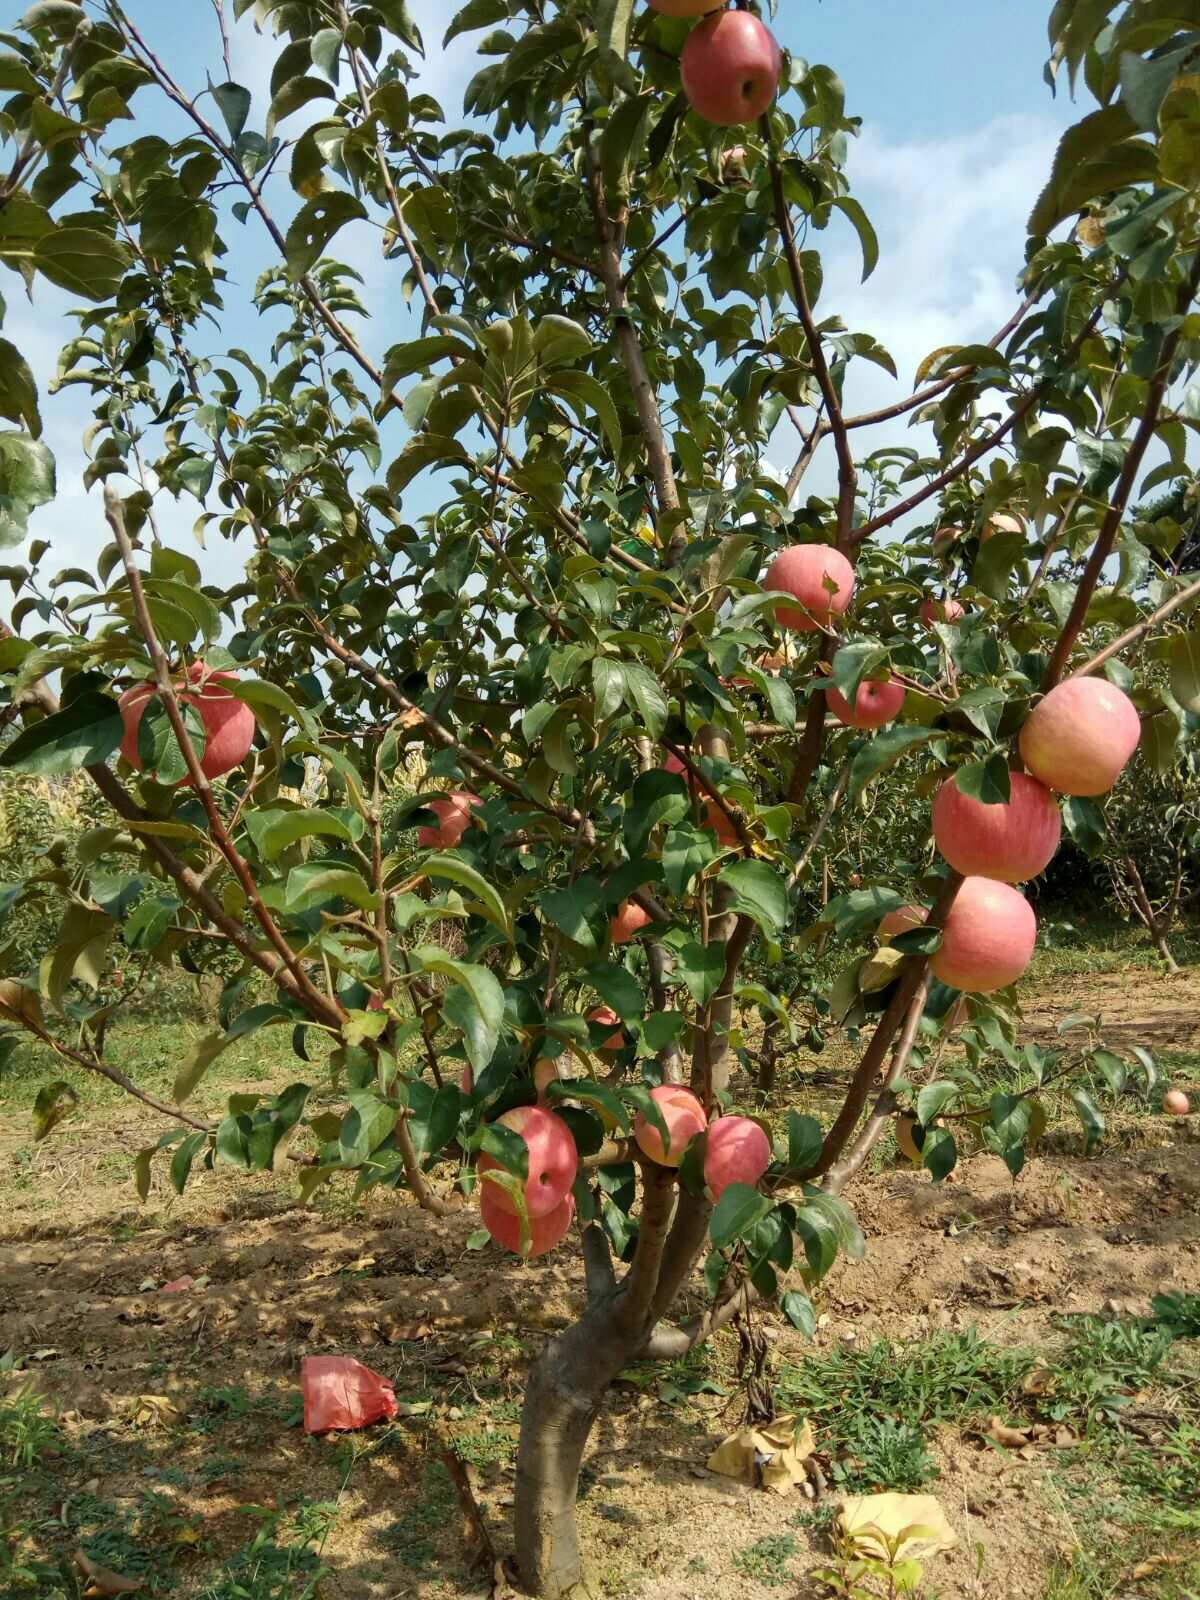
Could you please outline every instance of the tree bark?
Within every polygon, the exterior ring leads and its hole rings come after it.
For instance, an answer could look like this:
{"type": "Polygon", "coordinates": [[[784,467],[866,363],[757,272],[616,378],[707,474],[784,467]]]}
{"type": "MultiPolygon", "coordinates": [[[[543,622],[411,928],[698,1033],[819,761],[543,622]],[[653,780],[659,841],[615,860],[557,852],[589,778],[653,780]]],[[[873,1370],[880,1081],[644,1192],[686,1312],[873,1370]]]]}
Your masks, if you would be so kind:
{"type": "Polygon", "coordinates": [[[1146,927],[1169,972],[1176,973],[1180,970],[1167,941],[1166,934],[1170,925],[1169,921],[1165,923],[1155,914],[1136,862],[1131,856],[1126,856],[1124,864],[1132,886],[1135,909],[1146,927]]]}
{"type": "Polygon", "coordinates": [[[621,1329],[618,1311],[620,1291],[593,1302],[580,1321],[549,1342],[530,1370],[523,1409],[516,1471],[515,1544],[518,1573],[527,1592],[544,1600],[583,1600],[594,1595],[581,1561],[576,1524],[578,1481],[583,1452],[609,1385],[644,1342],[643,1329],[621,1329]]]}

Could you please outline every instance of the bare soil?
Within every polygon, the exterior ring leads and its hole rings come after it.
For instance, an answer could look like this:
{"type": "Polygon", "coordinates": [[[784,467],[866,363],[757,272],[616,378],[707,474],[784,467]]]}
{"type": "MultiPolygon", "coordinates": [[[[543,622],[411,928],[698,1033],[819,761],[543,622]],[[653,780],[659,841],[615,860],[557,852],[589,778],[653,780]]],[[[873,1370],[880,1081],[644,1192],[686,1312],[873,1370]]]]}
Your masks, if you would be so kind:
{"type": "MultiPolygon", "coordinates": [[[[50,1459],[64,1525],[84,1500],[124,1531],[115,1556],[150,1549],[149,1592],[226,1600],[215,1573],[253,1538],[266,1511],[329,1505],[333,1522],[322,1552],[324,1600],[442,1599],[490,1594],[488,1574],[472,1569],[460,1516],[437,1452],[452,1441],[472,1464],[480,1502],[501,1552],[506,1545],[521,1372],[548,1333],[574,1316],[579,1288],[570,1252],[525,1266],[491,1248],[468,1249],[475,1213],[432,1219],[389,1194],[355,1207],[342,1196],[300,1206],[288,1171],[252,1179],[200,1173],[178,1199],[159,1176],[145,1206],[133,1194],[128,1160],[161,1130],[131,1102],[102,1110],[105,1137],[67,1126],[36,1148],[11,1116],[0,1130],[0,1347],[24,1358],[25,1375],[61,1414],[63,1453],[50,1459]],[[317,1353],[350,1353],[394,1380],[403,1411],[396,1425],[351,1439],[310,1440],[296,1422],[300,1358],[317,1353]],[[187,1274],[202,1282],[183,1294],[162,1295],[161,1284],[187,1274]],[[142,1401],[165,1396],[174,1413],[142,1401]]],[[[1116,1125],[1104,1151],[1084,1160],[1076,1133],[1055,1131],[1015,1184],[998,1159],[975,1154],[936,1189],[926,1175],[890,1165],[860,1180],[850,1195],[869,1240],[865,1261],[839,1264],[818,1292],[818,1350],[846,1340],[903,1339],[973,1325],[999,1344],[1037,1345],[1053,1338],[1052,1316],[1073,1312],[1142,1313],[1160,1290],[1200,1291],[1200,1120],[1142,1116],[1116,1125]]],[[[752,1600],[819,1592],[803,1575],[828,1557],[805,1500],[749,1490],[705,1471],[708,1451],[740,1422],[744,1399],[732,1377],[733,1333],[724,1333],[707,1367],[725,1393],[686,1393],[643,1371],[616,1387],[587,1454],[580,1528],[603,1594],[671,1600],[730,1593],[752,1600]],[[761,1539],[785,1535],[797,1546],[781,1588],[746,1573],[743,1551],[761,1539]]],[[[941,1428],[930,1442],[942,1474],[933,1486],[961,1540],[928,1574],[936,1593],[1032,1600],[1076,1535],[1045,1455],[1028,1458],[991,1449],[971,1424],[941,1428]]],[[[1071,978],[1033,997],[1027,1033],[1047,1039],[1068,1012],[1104,1010],[1107,1036],[1183,1054],[1200,1044],[1200,980],[1132,974],[1071,978]]],[[[801,1363],[812,1346],[774,1316],[764,1319],[773,1362],[801,1363]]],[[[18,1540],[27,1551],[61,1549],[62,1537],[31,1526],[18,1540]]],[[[288,1600],[304,1586],[285,1572],[280,1585],[245,1592],[288,1600]]]]}

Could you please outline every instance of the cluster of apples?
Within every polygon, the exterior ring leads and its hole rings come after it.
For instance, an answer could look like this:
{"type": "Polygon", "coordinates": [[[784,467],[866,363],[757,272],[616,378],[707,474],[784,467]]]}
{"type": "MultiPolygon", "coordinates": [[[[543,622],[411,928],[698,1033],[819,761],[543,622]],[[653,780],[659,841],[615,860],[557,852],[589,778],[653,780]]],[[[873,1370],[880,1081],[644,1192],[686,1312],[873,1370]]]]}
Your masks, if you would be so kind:
{"type": "Polygon", "coordinates": [[[693,111],[706,120],[721,127],[752,123],[768,109],[775,96],[782,68],[782,55],[775,38],[759,19],[746,10],[723,10],[718,0],[648,0],[652,9],[672,18],[703,18],[689,34],[679,59],[683,90],[693,111]]]}
{"type": "MultiPolygon", "coordinates": [[[[528,1259],[545,1254],[562,1241],[576,1213],[572,1190],[578,1170],[578,1154],[566,1121],[542,1105],[514,1108],[496,1120],[524,1140],[528,1153],[528,1174],[522,1190],[528,1225],[523,1238],[518,1201],[509,1188],[485,1176],[488,1172],[503,1173],[502,1164],[485,1152],[479,1158],[481,1221],[492,1238],[503,1247],[528,1259]]],[[[660,1166],[678,1167],[691,1140],[707,1131],[704,1166],[705,1192],[714,1203],[731,1183],[758,1184],[772,1159],[771,1145],[761,1126],[748,1118],[732,1115],[719,1117],[709,1126],[700,1100],[688,1089],[679,1085],[662,1085],[650,1091],[667,1131],[667,1137],[640,1112],[634,1123],[634,1139],[645,1156],[660,1166]]],[[[557,1075],[552,1063],[547,1077],[557,1075]]],[[[540,1090],[545,1085],[534,1072],[540,1090]]]]}
{"type": "MultiPolygon", "coordinates": [[[[176,687],[176,697],[181,704],[193,708],[198,714],[205,730],[205,746],[199,767],[211,783],[239,766],[250,752],[256,729],[256,720],[250,706],[221,686],[237,680],[237,674],[210,668],[201,659],[191,665],[184,680],[176,687]]],[[[142,683],[127,690],[118,698],[118,709],[124,725],[120,753],[135,770],[143,770],[138,749],[139,728],[150,703],[159,693],[156,684],[142,683]]],[[[191,784],[190,776],[180,780],[180,786],[191,784]]]]}
{"type": "MultiPolygon", "coordinates": [[[[1140,718],[1131,699],[1102,677],[1086,676],[1058,684],[1034,708],[1020,731],[1018,746],[1026,771],[1010,773],[1010,800],[988,805],[962,793],[952,776],[939,789],[932,810],[934,840],[942,856],[965,879],[947,919],[941,945],[929,963],[934,976],[954,988],[986,993],[1013,983],[1025,969],[1035,946],[1037,926],[1033,909],[1013,885],[1038,876],[1057,852],[1062,818],[1054,795],[1097,796],[1111,789],[1140,741],[1140,718]]],[[[777,607],[780,625],[801,632],[825,629],[848,608],[854,592],[854,571],[849,561],[833,547],[813,544],[790,547],[775,557],[764,578],[764,588],[791,596],[798,604],[777,607]]],[[[878,728],[896,719],[904,700],[903,684],[863,681],[853,706],[832,686],[825,690],[828,705],[840,722],[858,729],[878,728]]],[[[886,938],[924,921],[927,908],[910,905],[884,917],[878,932],[886,938]]],[[[987,524],[982,537],[1023,529],[1018,519],[1000,513],[987,524]]],[[[963,613],[955,601],[933,602],[941,619],[953,621],[963,613]]]]}

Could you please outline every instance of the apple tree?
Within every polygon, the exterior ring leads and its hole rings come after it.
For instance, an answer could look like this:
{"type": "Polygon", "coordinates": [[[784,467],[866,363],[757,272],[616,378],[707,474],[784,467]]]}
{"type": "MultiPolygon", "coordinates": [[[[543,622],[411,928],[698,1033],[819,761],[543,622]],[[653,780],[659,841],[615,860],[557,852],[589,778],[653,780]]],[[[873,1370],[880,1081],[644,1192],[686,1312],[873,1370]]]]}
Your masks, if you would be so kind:
{"type": "MultiPolygon", "coordinates": [[[[1198,0],[1054,4],[1048,70],[1097,102],[1065,136],[1032,213],[1013,316],[991,339],[930,352],[909,392],[868,415],[845,404],[856,367],[894,368],[886,348],[823,304],[821,238],[856,239],[865,273],[887,269],[846,167],[857,126],[834,70],[782,52],[753,8],[705,13],[707,0],[468,0],[445,32],[479,40],[461,126],[421,88],[422,41],[401,0],[215,0],[212,59],[183,65],[115,0],[38,0],[1,43],[0,254],[14,291],[64,288],[79,306],[52,388],[86,396],[94,560],[53,571],[55,471],[33,369],[9,338],[0,347],[0,534],[24,553],[6,572],[15,596],[0,646],[12,775],[87,772],[102,810],[68,858],[34,861],[1,901],[52,907],[58,934],[36,971],[5,949],[3,1023],[163,1113],[164,1137],[135,1163],[143,1195],[160,1169],[181,1189],[198,1165],[263,1171],[297,1129],[301,1192],[346,1182],[436,1214],[479,1206],[495,1239],[514,1250],[576,1249],[582,1264],[579,1321],[546,1344],[530,1375],[517,1473],[515,1560],[530,1592],[561,1597],[586,1587],[573,1516],[579,1461],[611,1380],[630,1359],[679,1356],[763,1298],[811,1327],[810,1287],[861,1238],[841,1191],[899,1108],[917,1116],[923,1164],[939,1179],[955,1164],[957,1113],[1018,1171],[1042,1081],[1096,1069],[1096,1043],[1025,1057],[1029,1090],[990,1094],[987,1068],[1005,1055],[1036,919],[1020,889],[1052,856],[1062,825],[1082,837],[1145,733],[1186,744],[1197,712],[1171,710],[1129,646],[1187,633],[1200,588],[1128,512],[1136,495],[1192,484],[1200,128],[1198,0]],[[129,953],[222,980],[211,1024],[161,1103],[121,1067],[117,1030],[129,953]],[[768,1018],[789,1041],[842,1026],[863,1046],[830,1125],[755,1100],[743,1032],[768,1018]],[[229,1040],[279,1025],[292,1033],[298,1082],[208,1122],[190,1098],[229,1040]],[[814,873],[827,829],[847,840],[885,774],[913,819],[904,849],[823,902],[814,873]],[[231,78],[227,38],[236,26],[275,41],[269,104],[231,78]],[[929,1039],[960,1021],[964,990],[978,1096],[931,1073],[929,1039]],[[237,580],[223,585],[170,528],[190,501],[206,544],[241,551],[237,580]],[[341,243],[370,238],[392,292],[373,320],[341,243]],[[322,1038],[345,1114],[307,1116],[303,1066],[322,1038]],[[250,350],[221,333],[237,296],[263,330],[250,350]],[[815,947],[839,955],[829,992],[810,982],[815,947]],[[860,429],[892,422],[895,444],[864,453],[860,429]],[[815,461],[829,463],[830,493],[809,493],[815,461]],[[247,290],[237,252],[268,262],[247,290]]],[[[38,1094],[40,1134],[71,1106],[67,1078],[38,1094]]]]}

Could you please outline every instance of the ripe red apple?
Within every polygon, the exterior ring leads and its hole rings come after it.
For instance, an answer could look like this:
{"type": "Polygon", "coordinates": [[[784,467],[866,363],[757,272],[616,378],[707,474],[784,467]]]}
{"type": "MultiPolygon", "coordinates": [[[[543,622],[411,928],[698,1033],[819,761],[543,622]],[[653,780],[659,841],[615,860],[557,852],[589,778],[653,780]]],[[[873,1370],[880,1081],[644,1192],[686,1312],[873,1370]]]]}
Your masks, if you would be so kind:
{"type": "Polygon", "coordinates": [[[618,1016],[609,1006],[598,1006],[588,1013],[587,1020],[602,1026],[614,1026],[616,1031],[604,1039],[598,1047],[602,1050],[620,1050],[625,1042],[624,1031],[618,1016]]]}
{"type": "Polygon", "coordinates": [[[650,924],[653,919],[642,907],[632,900],[626,900],[619,905],[609,924],[611,942],[616,946],[630,942],[640,930],[650,924]]]}
{"type": "Polygon", "coordinates": [[[865,680],[858,686],[854,708],[836,688],[830,686],[825,690],[827,703],[837,720],[848,727],[861,730],[878,728],[896,719],[903,705],[906,692],[904,686],[890,679],[886,681],[865,680]]]}
{"type": "Polygon", "coordinates": [[[770,1142],[760,1125],[748,1118],[737,1116],[724,1116],[717,1119],[708,1129],[704,1167],[705,1184],[710,1198],[715,1202],[729,1185],[735,1183],[757,1185],[773,1158],[770,1142]]]}
{"type": "Polygon", "coordinates": [[[703,811],[703,826],[710,829],[716,833],[719,844],[725,847],[737,847],[740,843],[736,829],[726,812],[712,800],[707,799],[703,811]]]}
{"type": "MultiPolygon", "coordinates": [[[[525,1201],[530,1218],[543,1217],[556,1208],[569,1193],[577,1172],[578,1158],[573,1138],[565,1121],[552,1112],[538,1106],[521,1106],[504,1113],[496,1121],[521,1136],[528,1147],[528,1175],[525,1186],[525,1201]]],[[[487,1183],[483,1187],[494,1189],[499,1209],[516,1214],[516,1206],[510,1194],[498,1185],[487,1183]]],[[[505,1171],[500,1162],[486,1153],[480,1153],[477,1169],[481,1176],[489,1170],[505,1171]]]]}
{"type": "Polygon", "coordinates": [[[482,804],[481,799],[469,791],[453,791],[443,798],[430,801],[426,807],[439,818],[439,826],[421,827],[418,831],[418,845],[423,848],[453,848],[458,845],[470,822],[471,808],[482,804]]]}
{"type": "Polygon", "coordinates": [[[935,551],[946,548],[956,540],[961,534],[961,529],[954,525],[946,525],[941,527],[935,532],[932,543],[935,551]]]}
{"type": "Polygon", "coordinates": [[[886,914],[878,924],[877,936],[881,942],[885,943],[898,934],[923,926],[927,916],[927,908],[917,904],[909,904],[900,907],[886,914]]]}
{"type": "Polygon", "coordinates": [[[958,872],[1015,883],[1035,877],[1045,868],[1057,850],[1061,834],[1061,814],[1052,793],[1041,783],[1023,773],[1011,772],[1009,802],[986,804],[962,794],[954,777],[948,778],[940,787],[932,807],[933,839],[946,861],[958,872]]]}
{"type": "Polygon", "coordinates": [[[540,1058],[535,1062],[532,1075],[535,1087],[540,1101],[546,1090],[551,1083],[560,1080],[561,1074],[558,1061],[550,1058],[540,1058]]]}
{"type": "Polygon", "coordinates": [[[545,1254],[561,1242],[570,1228],[575,1212],[575,1198],[569,1193],[554,1209],[539,1217],[529,1219],[529,1240],[525,1251],[521,1250],[521,1222],[517,1215],[502,1208],[498,1202],[505,1197],[499,1187],[486,1182],[480,1189],[480,1210],[482,1223],[493,1239],[503,1247],[528,1259],[545,1254]]]}
{"type": "MultiPolygon", "coordinates": [[[[252,746],[256,725],[254,714],[247,704],[219,686],[223,683],[237,681],[237,674],[209,669],[202,661],[192,663],[187,676],[187,685],[176,689],[178,701],[198,711],[205,730],[205,749],[199,765],[211,783],[244,762],[252,746]]],[[[125,691],[119,698],[118,705],[124,728],[120,749],[122,756],[138,771],[143,767],[138,754],[138,735],[141,721],[150,700],[158,691],[154,685],[145,682],[125,691]]],[[[179,783],[188,785],[191,780],[185,777],[179,783]]]]}
{"type": "Polygon", "coordinates": [[[634,1122],[634,1138],[644,1154],[659,1165],[678,1166],[691,1139],[706,1128],[706,1120],[702,1104],[690,1090],[680,1085],[661,1085],[650,1091],[667,1127],[669,1139],[665,1149],[660,1132],[639,1113],[634,1122]]]}
{"type": "Polygon", "coordinates": [[[681,85],[693,110],[710,123],[727,126],[753,122],[767,110],[775,96],[783,61],[778,44],[763,23],[747,11],[718,11],[693,27],[680,54],[681,85]]]}
{"type": "MultiPolygon", "coordinates": [[[[853,594],[855,581],[853,568],[845,556],[831,546],[811,544],[788,547],[774,558],[763,581],[764,589],[792,595],[804,609],[782,607],[777,609],[776,620],[783,627],[805,632],[830,626],[832,616],[845,613],[853,594]],[[826,580],[837,586],[832,593],[826,585],[826,580]]],[[[722,13],[729,16],[744,16],[748,13],[722,13]]]]}
{"type": "Polygon", "coordinates": [[[927,626],[932,627],[936,622],[957,623],[965,614],[965,609],[958,601],[952,598],[941,600],[931,598],[922,603],[918,613],[921,621],[927,626]]]}
{"type": "Polygon", "coordinates": [[[1020,732],[1018,748],[1028,770],[1049,787],[1071,796],[1095,796],[1111,790],[1138,744],[1141,728],[1138,711],[1127,695],[1103,677],[1087,676],[1057,684],[1034,708],[1020,732]]]}
{"type": "Polygon", "coordinates": [[[1182,1091],[1175,1088],[1166,1092],[1163,1098],[1163,1110],[1168,1114],[1174,1116],[1187,1116],[1190,1111],[1190,1102],[1188,1096],[1182,1091]]]}
{"type": "Polygon", "coordinates": [[[966,877],[947,918],[940,947],[930,960],[932,975],[951,987],[973,992],[990,992],[1014,982],[1026,968],[1034,950],[1037,928],[1034,912],[1023,896],[1008,884],[980,876],[966,877]]]}

